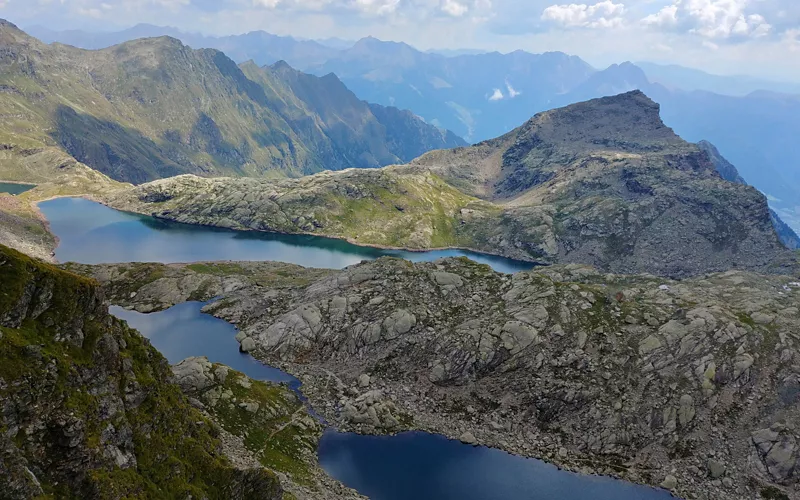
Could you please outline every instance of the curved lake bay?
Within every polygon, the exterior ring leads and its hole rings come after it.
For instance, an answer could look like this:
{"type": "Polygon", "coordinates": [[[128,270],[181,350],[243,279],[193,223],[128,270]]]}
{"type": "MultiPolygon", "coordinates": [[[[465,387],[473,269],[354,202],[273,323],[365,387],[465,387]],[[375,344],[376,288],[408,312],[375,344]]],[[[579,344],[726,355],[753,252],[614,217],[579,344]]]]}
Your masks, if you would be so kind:
{"type": "MultiPolygon", "coordinates": [[[[381,500],[663,500],[673,498],[668,492],[604,477],[582,475],[563,471],[541,461],[514,456],[498,450],[468,445],[439,436],[420,432],[408,432],[393,436],[362,436],[328,429],[323,436],[319,448],[319,463],[332,476],[370,498],[381,500]]],[[[162,262],[185,262],[211,260],[275,260],[316,267],[339,268],[389,254],[417,261],[453,256],[466,256],[504,272],[514,272],[530,268],[533,264],[459,250],[410,252],[357,246],[338,240],[321,237],[240,232],[165,222],[149,217],[120,212],[90,201],[76,198],[62,198],[39,203],[60,242],[55,255],[60,262],[72,261],[91,264],[141,261],[162,262]]],[[[256,379],[287,383],[297,391],[301,385],[296,378],[238,351],[235,328],[227,322],[202,313],[203,303],[187,302],[161,312],[144,314],[112,306],[111,312],[139,330],[173,364],[191,356],[206,356],[213,362],[223,363],[256,379]]]]}
{"type": "Polygon", "coordinates": [[[279,261],[310,267],[340,269],[360,262],[385,256],[401,257],[413,261],[430,261],[445,257],[466,256],[477,262],[488,264],[498,271],[509,273],[530,269],[535,264],[474,252],[454,249],[417,252],[376,248],[356,245],[340,240],[316,236],[229,230],[170,222],[147,216],[117,211],[98,203],[79,198],[59,198],[39,203],[39,207],[49,222],[51,230],[59,239],[56,257],[60,262],[76,262],[88,264],[134,262],[157,262],[168,263],[222,260],[279,261]]]}

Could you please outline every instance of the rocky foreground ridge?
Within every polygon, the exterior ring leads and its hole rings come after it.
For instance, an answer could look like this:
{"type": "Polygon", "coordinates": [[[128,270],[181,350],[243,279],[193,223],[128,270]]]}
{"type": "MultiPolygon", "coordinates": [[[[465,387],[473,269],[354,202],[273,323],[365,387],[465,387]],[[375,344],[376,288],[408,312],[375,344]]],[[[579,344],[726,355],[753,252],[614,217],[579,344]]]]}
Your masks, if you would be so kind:
{"type": "Polygon", "coordinates": [[[409,165],[362,171],[327,172],[304,178],[279,181],[181,176],[111,193],[105,200],[111,206],[176,221],[248,230],[310,233],[349,239],[357,243],[417,249],[444,247],[461,247],[542,263],[583,263],[614,272],[651,274],[679,277],[736,269],[773,273],[792,271],[797,258],[781,244],[773,226],[765,197],[752,187],[723,180],[707,151],[680,138],[659,119],[659,107],[642,93],[637,91],[541,113],[519,128],[502,137],[470,147],[430,152],[409,165]]]}
{"type": "Polygon", "coordinates": [[[226,367],[198,358],[188,359],[174,368],[138,333],[108,314],[104,293],[94,281],[33,260],[0,245],[0,470],[0,497],[7,499],[53,498],[66,499],[147,498],[292,499],[355,498],[359,497],[326,476],[316,462],[316,445],[323,430],[294,393],[284,386],[254,381],[226,367]]]}
{"type": "Polygon", "coordinates": [[[581,265],[543,267],[509,276],[462,258],[415,264],[397,259],[386,258],[337,271],[319,271],[268,263],[224,263],[162,266],[154,264],[72,267],[98,277],[115,301],[148,312],[191,298],[204,299],[222,295],[205,310],[238,325],[241,348],[300,377],[314,407],[339,427],[369,434],[423,429],[548,460],[574,470],[614,475],[638,482],[669,488],[684,499],[799,498],[800,382],[800,278],[731,271],[679,281],[641,276],[605,274],[581,265]]]}

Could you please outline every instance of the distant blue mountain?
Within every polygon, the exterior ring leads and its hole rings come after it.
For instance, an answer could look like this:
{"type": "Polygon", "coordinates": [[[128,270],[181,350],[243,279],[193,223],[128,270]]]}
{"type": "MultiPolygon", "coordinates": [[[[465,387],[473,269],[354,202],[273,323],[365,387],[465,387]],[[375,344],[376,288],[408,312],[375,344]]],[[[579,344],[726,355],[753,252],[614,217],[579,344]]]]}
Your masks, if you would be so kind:
{"type": "Polygon", "coordinates": [[[646,62],[637,62],[636,65],[642,68],[651,82],[661,84],[669,88],[680,89],[689,91],[698,90],[712,92],[719,94],[737,96],[744,96],[756,91],[762,90],[790,94],[800,94],[800,83],[794,82],[779,82],[742,75],[725,76],[712,74],[696,69],[675,65],[665,65],[646,62]]]}

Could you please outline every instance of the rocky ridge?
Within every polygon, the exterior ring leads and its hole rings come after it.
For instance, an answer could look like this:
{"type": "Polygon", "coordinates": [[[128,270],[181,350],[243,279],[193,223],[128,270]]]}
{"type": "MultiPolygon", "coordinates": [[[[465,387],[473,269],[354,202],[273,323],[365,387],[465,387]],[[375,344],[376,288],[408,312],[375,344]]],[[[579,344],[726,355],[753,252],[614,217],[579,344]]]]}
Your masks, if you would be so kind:
{"type": "Polygon", "coordinates": [[[684,277],[734,268],[773,273],[790,272],[796,265],[796,257],[778,241],[764,196],[751,187],[722,180],[707,152],[677,137],[658,117],[658,106],[638,91],[544,112],[506,136],[471,147],[430,152],[409,165],[366,171],[328,172],[305,178],[282,181],[196,178],[191,175],[162,180],[113,193],[104,200],[113,207],[177,221],[241,229],[316,234],[343,238],[362,244],[419,249],[446,247],[462,247],[540,263],[583,263],[614,272],[684,277]]]}
{"type": "MultiPolygon", "coordinates": [[[[551,461],[574,470],[607,474],[671,489],[684,498],[798,498],[798,418],[800,367],[798,344],[800,278],[732,271],[679,281],[651,277],[605,274],[581,265],[554,266],[508,276],[461,258],[417,264],[385,258],[336,272],[299,287],[255,285],[243,274],[240,287],[207,307],[208,311],[237,325],[241,343],[257,357],[299,376],[314,407],[341,428],[370,433],[422,429],[551,461]]],[[[83,271],[116,278],[105,286],[125,293],[117,300],[134,306],[138,301],[121,284],[130,282],[126,266],[85,266],[83,271]]],[[[161,275],[149,288],[167,290],[181,276],[198,274],[187,266],[170,266],[171,276],[161,275]]]]}
{"type": "Polygon", "coordinates": [[[247,64],[240,67],[220,51],[210,49],[193,50],[174,38],[164,37],[135,40],[101,50],[89,51],[61,44],[47,45],[28,35],[9,22],[0,19],[0,42],[5,49],[0,59],[0,104],[6,110],[0,119],[0,147],[26,150],[54,147],[118,181],[137,183],[180,174],[281,177],[301,175],[331,169],[375,167],[409,161],[428,149],[466,145],[463,140],[398,109],[372,106],[356,97],[335,77],[319,77],[247,64]]]}

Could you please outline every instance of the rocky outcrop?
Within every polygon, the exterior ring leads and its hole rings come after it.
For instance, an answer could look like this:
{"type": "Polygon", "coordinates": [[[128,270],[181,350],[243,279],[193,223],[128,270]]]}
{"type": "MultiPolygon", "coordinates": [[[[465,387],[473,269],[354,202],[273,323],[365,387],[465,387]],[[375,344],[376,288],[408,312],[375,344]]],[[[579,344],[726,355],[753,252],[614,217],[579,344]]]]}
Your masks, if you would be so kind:
{"type": "Polygon", "coordinates": [[[208,306],[207,311],[236,322],[242,338],[255,342],[254,355],[299,376],[313,405],[330,421],[347,430],[382,433],[413,429],[432,430],[469,443],[491,445],[519,454],[543,458],[577,471],[609,474],[670,489],[682,497],[711,499],[756,498],[759,494],[796,496],[800,391],[800,311],[797,306],[800,278],[759,275],[735,271],[678,281],[645,276],[604,274],[580,265],[554,266],[507,276],[461,258],[418,264],[386,258],[352,267],[298,287],[248,284],[208,306]]]}
{"type": "Polygon", "coordinates": [[[188,397],[192,405],[200,410],[221,427],[223,448],[227,456],[236,464],[247,464],[247,468],[267,467],[278,474],[282,485],[294,498],[307,500],[356,499],[363,497],[329,477],[318,464],[316,451],[324,426],[311,416],[297,394],[286,386],[253,380],[241,373],[219,364],[214,364],[204,357],[187,358],[172,367],[176,382],[188,397]]]}
{"type": "Polygon", "coordinates": [[[60,498],[113,498],[130,496],[282,499],[284,491],[276,475],[263,468],[237,470],[223,455],[216,426],[192,407],[176,386],[165,359],[137,333],[108,315],[102,291],[93,281],[32,260],[6,247],[0,247],[0,381],[0,497],[20,500],[49,495],[60,498]]]}
{"type": "Polygon", "coordinates": [[[776,273],[790,272],[797,264],[796,256],[783,246],[775,232],[765,197],[752,187],[723,180],[706,150],[682,140],[660,120],[658,106],[639,91],[581,103],[539,114],[523,126],[502,137],[470,147],[429,153],[408,165],[375,170],[324,173],[302,179],[276,182],[183,176],[147,184],[105,198],[112,207],[183,222],[247,230],[321,234],[365,244],[416,249],[460,247],[541,263],[583,263],[616,273],[647,273],[672,277],[683,277],[734,269],[776,273]]]}

